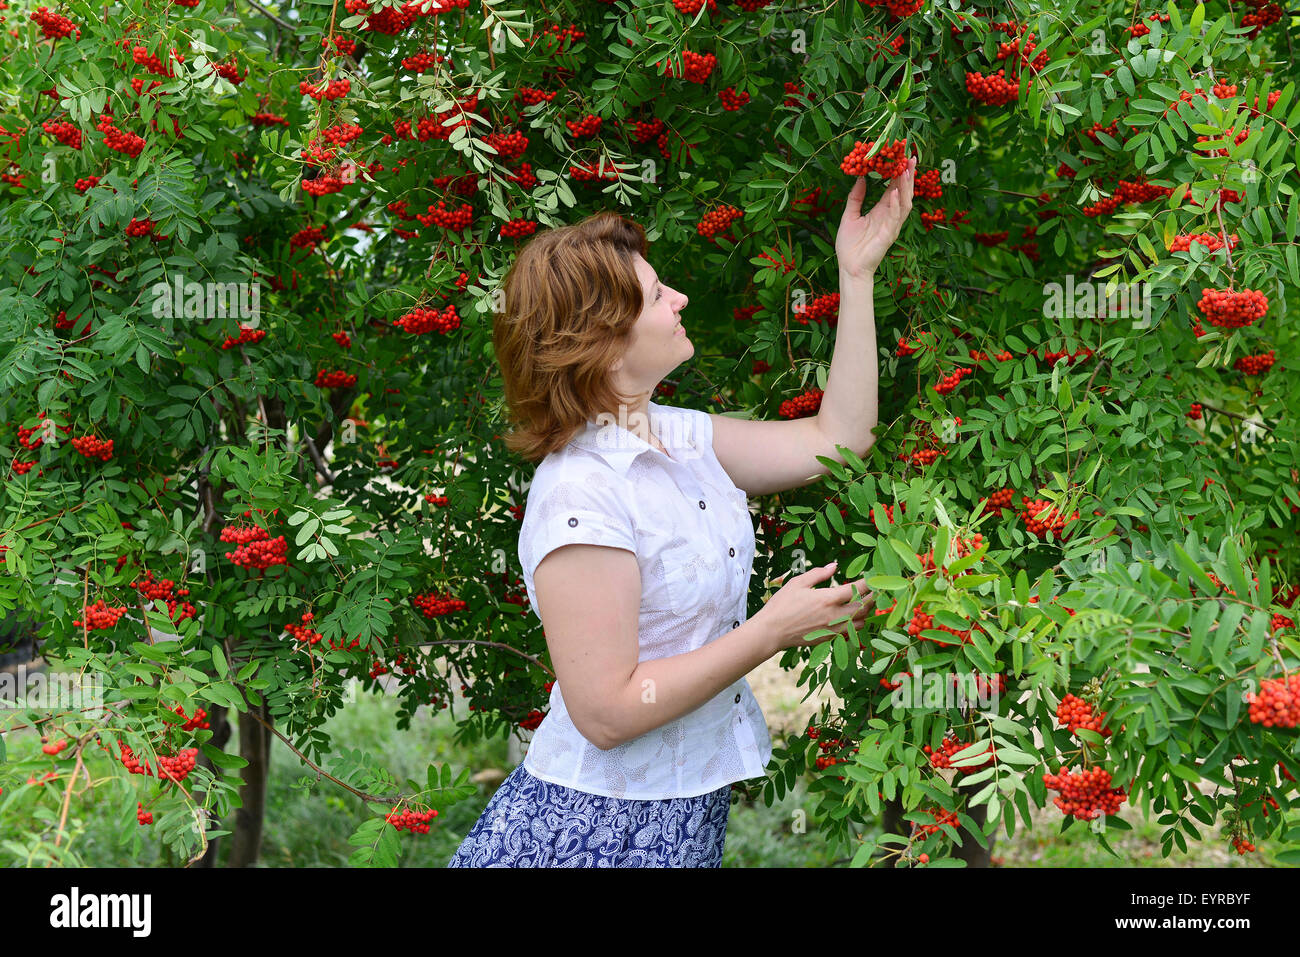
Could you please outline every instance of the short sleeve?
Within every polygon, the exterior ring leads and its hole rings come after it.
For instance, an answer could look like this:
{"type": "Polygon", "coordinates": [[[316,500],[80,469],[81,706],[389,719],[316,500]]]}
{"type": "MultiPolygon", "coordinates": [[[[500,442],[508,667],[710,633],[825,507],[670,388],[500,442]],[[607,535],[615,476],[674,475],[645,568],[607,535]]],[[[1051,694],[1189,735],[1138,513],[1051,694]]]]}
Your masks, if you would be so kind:
{"type": "Polygon", "coordinates": [[[588,468],[566,471],[539,483],[535,480],[529,492],[519,547],[521,564],[530,589],[534,570],[550,552],[568,544],[586,544],[619,548],[636,552],[635,528],[627,497],[629,493],[626,483],[607,467],[594,464],[588,468]]]}

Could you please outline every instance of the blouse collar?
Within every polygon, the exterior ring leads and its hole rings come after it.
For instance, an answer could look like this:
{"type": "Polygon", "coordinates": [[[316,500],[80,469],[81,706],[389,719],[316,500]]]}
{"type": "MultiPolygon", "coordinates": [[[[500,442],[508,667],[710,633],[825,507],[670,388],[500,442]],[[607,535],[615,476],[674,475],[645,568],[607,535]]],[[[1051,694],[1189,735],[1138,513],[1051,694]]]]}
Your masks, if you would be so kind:
{"type": "MultiPolygon", "coordinates": [[[[620,424],[618,418],[608,413],[601,413],[596,420],[589,419],[583,428],[577,432],[571,442],[578,447],[596,454],[610,465],[621,475],[625,475],[636,457],[646,452],[658,450],[624,426],[634,424],[626,419],[620,424]]],[[[673,457],[680,462],[694,455],[698,447],[693,427],[695,418],[686,410],[647,402],[651,430],[673,457]]]]}

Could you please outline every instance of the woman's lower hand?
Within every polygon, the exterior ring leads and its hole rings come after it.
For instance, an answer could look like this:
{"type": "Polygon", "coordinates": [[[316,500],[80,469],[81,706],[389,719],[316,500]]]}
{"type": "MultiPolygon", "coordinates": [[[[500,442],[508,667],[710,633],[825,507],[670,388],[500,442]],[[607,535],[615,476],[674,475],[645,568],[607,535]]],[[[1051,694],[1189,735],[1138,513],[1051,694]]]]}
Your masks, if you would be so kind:
{"type": "Polygon", "coordinates": [[[865,579],[841,585],[822,588],[816,586],[832,577],[836,569],[836,562],[807,571],[786,581],[754,617],[761,617],[772,632],[776,652],[796,647],[810,647],[849,633],[849,622],[831,623],[850,616],[854,626],[861,625],[875,605],[875,594],[867,590],[865,579]],[[833,633],[805,641],[810,633],[828,629],[833,633]]]}

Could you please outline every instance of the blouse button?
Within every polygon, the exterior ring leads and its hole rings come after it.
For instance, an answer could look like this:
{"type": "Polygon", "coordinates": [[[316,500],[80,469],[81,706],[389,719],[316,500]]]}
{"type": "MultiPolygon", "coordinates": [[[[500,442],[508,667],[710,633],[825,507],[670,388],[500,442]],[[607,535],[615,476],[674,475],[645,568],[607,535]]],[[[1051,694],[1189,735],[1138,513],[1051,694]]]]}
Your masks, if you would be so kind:
{"type": "Polygon", "coordinates": [[[700,500],[698,503],[701,510],[707,509],[706,508],[706,504],[704,500],[700,500]]]}
{"type": "Polygon", "coordinates": [[[741,699],[741,696],[738,692],[735,696],[734,701],[735,703],[739,703],[741,699]]]}
{"type": "Polygon", "coordinates": [[[729,554],[730,558],[735,556],[735,551],[734,547],[730,548],[729,549],[729,554]]]}
{"type": "Polygon", "coordinates": [[[568,525],[571,527],[575,527],[578,525],[578,521],[576,517],[570,517],[568,520],[568,525]]]}
{"type": "Polygon", "coordinates": [[[732,625],[733,629],[739,627],[740,623],[738,620],[734,620],[732,625]]]}

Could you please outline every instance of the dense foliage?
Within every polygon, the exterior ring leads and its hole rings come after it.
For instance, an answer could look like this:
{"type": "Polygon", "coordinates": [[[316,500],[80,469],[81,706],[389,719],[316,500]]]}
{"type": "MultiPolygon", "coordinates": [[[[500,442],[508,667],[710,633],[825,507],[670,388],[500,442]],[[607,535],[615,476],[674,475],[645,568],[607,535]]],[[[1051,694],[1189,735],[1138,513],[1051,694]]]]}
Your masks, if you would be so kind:
{"type": "Polygon", "coordinates": [[[881,614],[860,632],[783,659],[844,701],[778,749],[761,793],[768,802],[811,772],[820,825],[862,865],[880,854],[938,865],[987,820],[1014,829],[1051,801],[1101,839],[1136,805],[1158,813],[1168,854],[1222,820],[1243,853],[1262,841],[1295,863],[1296,665],[1297,403],[1287,305],[1300,289],[1295,83],[1285,81],[1296,25],[1276,4],[1001,3],[560,0],[549,5],[488,0],[259,4],[134,2],[4,7],[0,299],[0,440],[7,462],[0,516],[0,606],[36,616],[45,655],[103,684],[104,709],[18,709],[8,725],[39,726],[49,754],[0,764],[4,860],[77,862],[77,797],[87,786],[121,789],[123,842],[150,832],[187,860],[228,832],[227,864],[256,859],[270,734],[281,734],[331,782],[371,798],[377,816],[358,827],[356,863],[393,862],[417,814],[472,793],[467,771],[432,763],[426,782],[394,781],[380,755],[337,752],[319,726],[354,694],[388,680],[408,716],[467,691],[466,736],[537,726],[551,678],[539,622],[523,596],[515,548],[530,467],[507,454],[490,335],[497,282],[531,232],[611,207],[646,225],[657,270],[690,295],[695,358],[659,388],[656,401],[766,419],[815,413],[839,322],[832,230],[855,173],[869,175],[868,205],[903,155],[919,156],[915,212],[875,281],[882,423],[866,460],[850,457],[821,483],[761,500],[752,614],[771,575],[836,558],[872,582],[881,614]],[[987,708],[921,696],[924,675],[971,682],[987,708]],[[891,800],[905,816],[900,836],[858,840],[891,800]],[[105,750],[109,772],[77,773],[105,750]]]}

